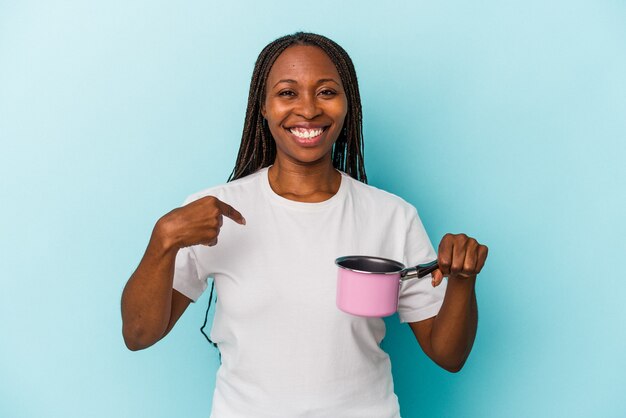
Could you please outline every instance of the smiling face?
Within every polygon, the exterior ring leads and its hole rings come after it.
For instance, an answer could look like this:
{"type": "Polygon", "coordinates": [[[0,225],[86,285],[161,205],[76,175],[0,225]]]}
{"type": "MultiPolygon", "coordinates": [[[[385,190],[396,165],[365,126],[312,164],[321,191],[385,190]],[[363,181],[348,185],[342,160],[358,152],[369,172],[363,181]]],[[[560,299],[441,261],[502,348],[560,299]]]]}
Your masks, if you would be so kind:
{"type": "Polygon", "coordinates": [[[334,64],[324,51],[316,46],[296,45],[286,48],[275,61],[268,75],[265,98],[261,111],[266,120],[276,144],[276,162],[286,162],[302,165],[325,163],[331,164],[331,153],[333,145],[339,136],[348,110],[348,103],[340,77],[334,64]]]}

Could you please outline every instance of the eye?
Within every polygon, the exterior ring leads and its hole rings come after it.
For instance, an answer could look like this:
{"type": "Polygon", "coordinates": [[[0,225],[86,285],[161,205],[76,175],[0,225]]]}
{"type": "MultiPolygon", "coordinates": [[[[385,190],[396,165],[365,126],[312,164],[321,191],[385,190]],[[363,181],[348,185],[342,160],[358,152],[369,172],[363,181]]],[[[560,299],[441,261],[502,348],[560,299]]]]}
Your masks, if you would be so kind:
{"type": "Polygon", "coordinates": [[[291,90],[283,90],[278,93],[278,96],[288,97],[295,96],[295,92],[291,90]]]}
{"type": "Polygon", "coordinates": [[[319,94],[323,96],[333,96],[337,94],[334,90],[329,89],[325,89],[321,91],[320,92],[319,94]]]}

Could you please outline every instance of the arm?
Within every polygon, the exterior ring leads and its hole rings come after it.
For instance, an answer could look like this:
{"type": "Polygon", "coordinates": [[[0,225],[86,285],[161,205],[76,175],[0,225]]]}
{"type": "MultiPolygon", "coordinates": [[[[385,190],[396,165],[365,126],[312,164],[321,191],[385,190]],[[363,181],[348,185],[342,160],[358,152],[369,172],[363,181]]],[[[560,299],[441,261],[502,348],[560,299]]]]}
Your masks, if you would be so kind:
{"type": "Polygon", "coordinates": [[[122,332],[126,346],[133,351],[149,347],[165,336],[172,328],[191,302],[189,298],[172,289],[175,259],[178,249],[165,241],[163,231],[163,224],[158,222],[154,229],[153,233],[145,253],[139,265],[127,283],[122,294],[121,306],[123,325],[122,332]]]}
{"type": "Polygon", "coordinates": [[[409,324],[423,351],[436,363],[443,368],[451,372],[456,372],[460,371],[469,355],[476,335],[478,314],[475,290],[475,284],[476,276],[472,278],[449,278],[445,296],[443,304],[437,316],[422,321],[410,323],[409,324]]]}
{"type": "Polygon", "coordinates": [[[181,248],[197,245],[213,246],[217,244],[218,236],[225,215],[243,226],[245,221],[241,214],[232,207],[212,196],[206,196],[180,208],[175,209],[162,217],[156,224],[146,251],[138,267],[128,281],[122,294],[121,307],[123,325],[122,332],[127,347],[133,351],[147,348],[161,339],[170,331],[192,301],[172,288],[176,255],[181,248]]]}
{"type": "Polygon", "coordinates": [[[475,289],[476,277],[484,265],[488,252],[488,248],[464,234],[453,235],[446,233],[439,246],[438,257],[439,269],[433,272],[433,286],[439,285],[445,275],[449,277],[442,307],[436,316],[422,321],[410,323],[411,328],[420,345],[424,351],[432,360],[443,368],[451,372],[457,372],[461,370],[471,351],[476,334],[478,313],[475,289]]]}

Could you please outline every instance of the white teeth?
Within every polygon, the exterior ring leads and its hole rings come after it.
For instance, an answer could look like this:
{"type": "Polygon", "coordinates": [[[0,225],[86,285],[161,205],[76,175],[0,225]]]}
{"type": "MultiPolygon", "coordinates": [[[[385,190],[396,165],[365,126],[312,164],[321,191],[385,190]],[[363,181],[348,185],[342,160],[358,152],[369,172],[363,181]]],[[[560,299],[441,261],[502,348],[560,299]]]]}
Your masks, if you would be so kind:
{"type": "Polygon", "coordinates": [[[302,138],[306,139],[318,136],[325,130],[323,129],[314,129],[294,128],[290,128],[289,131],[293,134],[300,138],[302,138]]]}

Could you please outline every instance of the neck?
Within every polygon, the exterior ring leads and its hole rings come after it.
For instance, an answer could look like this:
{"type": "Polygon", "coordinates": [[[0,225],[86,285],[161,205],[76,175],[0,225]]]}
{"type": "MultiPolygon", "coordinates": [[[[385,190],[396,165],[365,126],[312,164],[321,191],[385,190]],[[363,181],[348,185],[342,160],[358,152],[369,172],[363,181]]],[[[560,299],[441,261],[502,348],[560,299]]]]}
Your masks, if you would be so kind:
{"type": "Polygon", "coordinates": [[[341,183],[341,174],[333,167],[332,162],[329,158],[314,164],[304,164],[296,162],[286,161],[280,158],[276,158],[273,166],[269,168],[268,176],[269,182],[274,192],[283,197],[290,200],[313,203],[327,200],[337,193],[341,183]]]}

